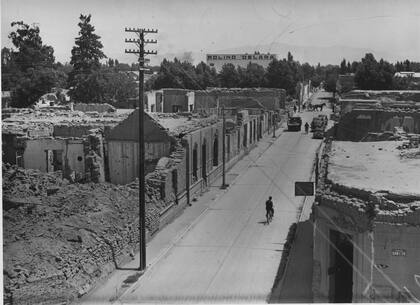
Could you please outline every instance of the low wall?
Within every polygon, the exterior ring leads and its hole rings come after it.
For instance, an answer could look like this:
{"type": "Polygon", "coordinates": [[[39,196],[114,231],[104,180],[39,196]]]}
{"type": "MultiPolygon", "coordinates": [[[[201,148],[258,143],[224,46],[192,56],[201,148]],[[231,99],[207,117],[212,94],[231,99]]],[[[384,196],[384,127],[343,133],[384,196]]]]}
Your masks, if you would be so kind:
{"type": "Polygon", "coordinates": [[[107,112],[115,112],[116,110],[116,108],[106,103],[102,104],[89,104],[81,103],[77,103],[73,105],[73,109],[74,111],[91,112],[96,112],[100,113],[107,112]]]}

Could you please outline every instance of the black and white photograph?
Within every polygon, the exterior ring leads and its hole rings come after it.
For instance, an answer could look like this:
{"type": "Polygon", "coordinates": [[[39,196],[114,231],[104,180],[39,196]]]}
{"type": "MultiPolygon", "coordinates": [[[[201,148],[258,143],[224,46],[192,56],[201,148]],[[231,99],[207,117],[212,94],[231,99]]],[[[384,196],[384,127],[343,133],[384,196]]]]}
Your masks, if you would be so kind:
{"type": "Polygon", "coordinates": [[[420,303],[420,0],[191,0],[1,0],[1,128],[2,162],[1,223],[2,305],[196,304],[333,303],[420,303]]]}

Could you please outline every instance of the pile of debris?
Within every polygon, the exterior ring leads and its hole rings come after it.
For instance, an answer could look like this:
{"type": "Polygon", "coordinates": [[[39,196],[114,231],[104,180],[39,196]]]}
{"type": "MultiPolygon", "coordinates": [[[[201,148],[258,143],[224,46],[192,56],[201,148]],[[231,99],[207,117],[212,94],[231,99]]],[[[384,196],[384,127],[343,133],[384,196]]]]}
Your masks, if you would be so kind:
{"type": "MultiPolygon", "coordinates": [[[[99,280],[105,277],[125,260],[129,259],[137,245],[138,239],[138,183],[122,186],[103,183],[72,184],[60,177],[59,173],[47,174],[32,170],[27,170],[3,164],[3,204],[4,302],[11,304],[27,304],[68,302],[85,293],[99,280]]],[[[146,200],[146,224],[148,232],[154,232],[159,225],[159,208],[147,195],[146,200]]]]}

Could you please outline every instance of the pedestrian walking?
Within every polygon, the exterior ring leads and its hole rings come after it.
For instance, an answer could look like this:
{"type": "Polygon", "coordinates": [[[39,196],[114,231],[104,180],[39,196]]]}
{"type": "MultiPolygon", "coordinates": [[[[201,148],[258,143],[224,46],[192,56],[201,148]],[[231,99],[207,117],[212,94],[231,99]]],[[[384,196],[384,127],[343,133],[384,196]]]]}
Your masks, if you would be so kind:
{"type": "Polygon", "coordinates": [[[293,108],[294,112],[295,114],[297,110],[296,104],[293,108]]]}
{"type": "Polygon", "coordinates": [[[309,130],[309,125],[307,121],[305,124],[305,131],[307,135],[309,130]]]}
{"type": "Polygon", "coordinates": [[[269,224],[273,217],[274,213],[274,211],[272,197],[270,196],[268,200],[266,202],[266,224],[269,224]]]}

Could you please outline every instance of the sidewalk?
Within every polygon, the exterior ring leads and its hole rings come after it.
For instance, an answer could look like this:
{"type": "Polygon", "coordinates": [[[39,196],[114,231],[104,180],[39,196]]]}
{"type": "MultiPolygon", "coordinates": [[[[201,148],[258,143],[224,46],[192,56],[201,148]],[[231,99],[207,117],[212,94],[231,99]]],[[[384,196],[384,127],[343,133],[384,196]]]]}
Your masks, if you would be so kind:
{"type": "MultiPolygon", "coordinates": [[[[192,197],[192,206],[186,207],[180,216],[175,219],[156,234],[146,246],[147,259],[147,268],[151,268],[158,261],[199,221],[201,216],[215,203],[217,198],[228,190],[221,190],[222,178],[221,177],[208,187],[208,191],[201,194],[201,196],[192,197]]],[[[98,304],[111,303],[118,299],[140,276],[139,272],[135,270],[139,264],[139,253],[136,253],[134,260],[128,263],[118,270],[115,270],[108,279],[97,284],[96,288],[80,299],[74,302],[76,304],[98,304]]],[[[253,149],[233,166],[226,174],[226,183],[231,184],[236,179],[272,145],[274,141],[271,134],[267,134],[253,149]]],[[[279,127],[276,131],[276,138],[280,137],[284,129],[279,127]]]]}

